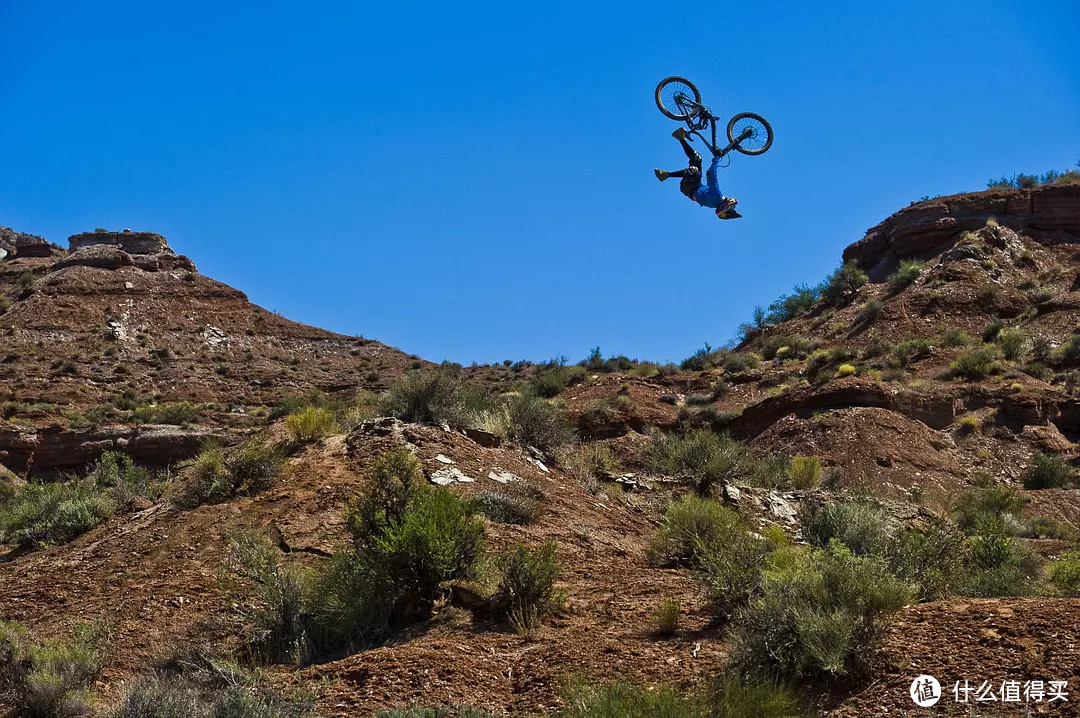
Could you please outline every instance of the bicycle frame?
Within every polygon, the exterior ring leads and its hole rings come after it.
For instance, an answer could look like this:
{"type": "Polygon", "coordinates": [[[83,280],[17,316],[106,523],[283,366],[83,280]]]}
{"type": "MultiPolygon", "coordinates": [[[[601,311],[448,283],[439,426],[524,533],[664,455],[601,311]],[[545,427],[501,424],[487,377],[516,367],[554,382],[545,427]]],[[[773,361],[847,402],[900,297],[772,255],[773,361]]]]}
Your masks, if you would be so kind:
{"type": "Polygon", "coordinates": [[[738,138],[723,148],[718,148],[716,141],[716,122],[719,118],[713,115],[707,107],[684,96],[675,97],[675,104],[689,116],[685,120],[689,128],[688,134],[697,135],[706,145],[714,157],[722,157],[737,147],[745,140],[752,136],[752,132],[749,128],[745,128],[738,138]],[[707,128],[711,129],[711,140],[701,133],[707,128]]]}

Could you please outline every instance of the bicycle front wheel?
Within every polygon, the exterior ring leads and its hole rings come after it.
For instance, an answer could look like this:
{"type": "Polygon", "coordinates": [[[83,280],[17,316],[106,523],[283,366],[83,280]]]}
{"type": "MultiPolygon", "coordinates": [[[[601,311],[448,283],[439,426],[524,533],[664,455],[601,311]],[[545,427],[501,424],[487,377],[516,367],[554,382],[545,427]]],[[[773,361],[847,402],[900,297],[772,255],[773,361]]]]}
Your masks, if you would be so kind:
{"type": "Polygon", "coordinates": [[[678,121],[686,120],[694,116],[700,110],[701,96],[695,85],[687,79],[673,75],[661,81],[655,89],[655,100],[658,107],[663,114],[669,118],[678,121]]]}
{"type": "Polygon", "coordinates": [[[727,126],[727,136],[730,143],[737,143],[734,148],[745,155],[760,155],[771,147],[773,140],[773,130],[767,121],[762,117],[754,113],[744,112],[732,117],[727,126]],[[745,138],[740,141],[738,140],[746,134],[745,138]]]}

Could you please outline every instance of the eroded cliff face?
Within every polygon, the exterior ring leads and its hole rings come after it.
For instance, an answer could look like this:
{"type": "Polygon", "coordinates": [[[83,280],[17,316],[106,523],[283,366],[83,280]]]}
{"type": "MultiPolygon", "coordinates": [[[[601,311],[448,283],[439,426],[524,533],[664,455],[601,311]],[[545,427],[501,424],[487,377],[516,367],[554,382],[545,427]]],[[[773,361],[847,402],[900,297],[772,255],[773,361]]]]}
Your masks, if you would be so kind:
{"type": "Polygon", "coordinates": [[[1043,186],[1018,190],[990,190],[985,192],[955,195],[917,203],[900,211],[868,230],[866,236],[845,249],[842,260],[853,262],[871,274],[872,279],[884,279],[900,258],[930,256],[950,248],[964,231],[973,231],[985,226],[991,216],[1000,224],[1043,244],[1080,243],[1080,183],[1043,186]]]}

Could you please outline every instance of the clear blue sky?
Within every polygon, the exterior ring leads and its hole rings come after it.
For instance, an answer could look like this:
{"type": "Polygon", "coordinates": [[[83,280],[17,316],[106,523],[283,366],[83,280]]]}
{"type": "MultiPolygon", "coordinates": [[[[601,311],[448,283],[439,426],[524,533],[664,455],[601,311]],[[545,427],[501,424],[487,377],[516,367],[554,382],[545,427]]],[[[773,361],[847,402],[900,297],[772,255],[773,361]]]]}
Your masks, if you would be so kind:
{"type": "Polygon", "coordinates": [[[160,231],[205,273],[244,290],[255,302],[299,321],[387,342],[430,359],[463,362],[584,356],[591,347],[653,360],[679,360],[706,342],[722,344],[752,312],[798,282],[817,282],[838,264],[841,249],[885,216],[921,196],[982,189],[990,176],[1068,167],[1080,159],[1080,4],[1073,0],[1022,3],[997,0],[705,3],[692,15],[688,3],[206,2],[0,2],[0,134],[4,148],[0,181],[0,223],[64,243],[67,235],[99,226],[160,231]],[[672,73],[691,77],[718,115],[753,110],[771,119],[777,135],[773,149],[759,157],[735,156],[720,185],[740,200],[744,219],[722,223],[652,176],[652,167],[677,168],[683,158],[652,98],[655,82],[672,73]]]}

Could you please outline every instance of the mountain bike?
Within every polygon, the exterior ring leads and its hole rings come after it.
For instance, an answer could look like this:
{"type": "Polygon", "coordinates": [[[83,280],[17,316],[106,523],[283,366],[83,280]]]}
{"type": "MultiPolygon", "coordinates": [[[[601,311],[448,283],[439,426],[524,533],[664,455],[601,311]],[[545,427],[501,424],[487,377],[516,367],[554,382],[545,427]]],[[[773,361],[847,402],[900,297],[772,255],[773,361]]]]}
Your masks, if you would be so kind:
{"type": "Polygon", "coordinates": [[[715,157],[723,157],[733,149],[750,156],[762,154],[771,147],[773,140],[773,131],[769,123],[758,114],[749,112],[738,113],[729,120],[726,127],[728,145],[722,148],[717,145],[717,121],[722,119],[712,114],[708,107],[702,104],[700,91],[692,82],[682,77],[672,76],[661,81],[655,89],[655,101],[661,112],[670,119],[686,122],[688,128],[687,137],[694,135],[700,137],[715,157]],[[711,130],[710,137],[706,137],[703,131],[711,130]]]}

